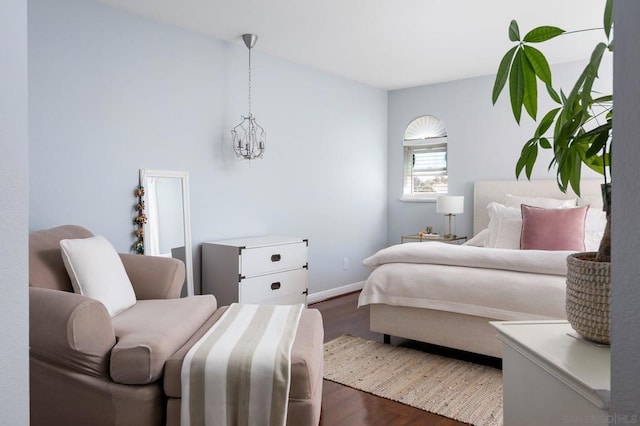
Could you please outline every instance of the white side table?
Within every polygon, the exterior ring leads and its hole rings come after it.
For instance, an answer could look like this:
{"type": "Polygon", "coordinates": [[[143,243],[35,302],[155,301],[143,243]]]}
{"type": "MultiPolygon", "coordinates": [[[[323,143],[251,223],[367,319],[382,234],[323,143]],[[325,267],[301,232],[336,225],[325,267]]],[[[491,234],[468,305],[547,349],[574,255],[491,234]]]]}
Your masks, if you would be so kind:
{"type": "Polygon", "coordinates": [[[567,321],[506,321],[490,323],[498,330],[498,338],[503,342],[504,426],[511,426],[577,424],[608,425],[608,413],[610,393],[610,350],[608,346],[598,345],[580,338],[567,321]]]}
{"type": "Polygon", "coordinates": [[[404,244],[406,242],[440,242],[461,244],[467,241],[467,236],[455,236],[445,237],[444,235],[434,234],[427,234],[423,235],[417,234],[411,235],[401,235],[401,244],[404,244]]]}

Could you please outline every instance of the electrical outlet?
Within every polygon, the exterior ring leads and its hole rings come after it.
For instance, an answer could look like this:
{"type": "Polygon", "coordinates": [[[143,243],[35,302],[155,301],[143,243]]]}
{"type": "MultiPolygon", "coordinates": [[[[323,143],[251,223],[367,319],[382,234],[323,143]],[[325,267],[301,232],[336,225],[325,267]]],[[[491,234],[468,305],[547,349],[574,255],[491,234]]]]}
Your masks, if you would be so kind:
{"type": "Polygon", "coordinates": [[[345,271],[349,269],[349,260],[348,258],[344,258],[343,261],[343,270],[345,271]]]}

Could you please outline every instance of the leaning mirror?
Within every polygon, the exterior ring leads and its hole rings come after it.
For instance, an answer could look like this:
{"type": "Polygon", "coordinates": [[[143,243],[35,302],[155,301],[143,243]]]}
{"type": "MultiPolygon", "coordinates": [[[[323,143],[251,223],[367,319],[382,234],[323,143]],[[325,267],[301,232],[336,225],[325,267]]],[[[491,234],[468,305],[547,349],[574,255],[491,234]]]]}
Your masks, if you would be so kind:
{"type": "Polygon", "coordinates": [[[186,272],[185,285],[182,292],[189,296],[194,294],[192,259],[191,233],[189,207],[188,178],[188,172],[169,171],[140,169],[140,183],[145,189],[147,223],[144,224],[144,255],[171,257],[184,261],[186,272]]]}

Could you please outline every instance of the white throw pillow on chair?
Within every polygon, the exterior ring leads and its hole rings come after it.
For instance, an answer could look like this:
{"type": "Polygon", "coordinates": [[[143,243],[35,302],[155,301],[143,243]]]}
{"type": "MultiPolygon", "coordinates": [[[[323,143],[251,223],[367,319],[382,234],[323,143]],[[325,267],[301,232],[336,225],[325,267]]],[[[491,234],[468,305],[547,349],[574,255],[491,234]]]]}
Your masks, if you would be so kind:
{"type": "Polygon", "coordinates": [[[89,238],[81,239],[64,239],[60,241],[63,261],[71,280],[74,292],[91,298],[103,303],[112,317],[134,305],[136,301],[135,292],[118,254],[110,242],[100,235],[89,238]]]}

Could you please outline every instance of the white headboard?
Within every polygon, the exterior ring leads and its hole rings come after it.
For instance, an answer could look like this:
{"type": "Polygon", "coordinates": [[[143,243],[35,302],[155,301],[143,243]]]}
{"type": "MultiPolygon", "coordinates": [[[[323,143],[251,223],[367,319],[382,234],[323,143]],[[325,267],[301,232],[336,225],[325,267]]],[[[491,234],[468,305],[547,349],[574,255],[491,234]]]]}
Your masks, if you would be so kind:
{"type": "MultiPolygon", "coordinates": [[[[476,181],[474,185],[474,205],[473,228],[474,235],[488,227],[489,217],[486,208],[489,202],[494,201],[501,203],[505,203],[505,195],[509,194],[523,196],[545,197],[561,199],[576,198],[575,193],[569,189],[566,194],[559,190],[556,180],[536,180],[530,181],[524,180],[498,180],[476,181]]],[[[600,186],[604,181],[600,179],[587,179],[581,181],[580,191],[581,195],[579,205],[589,204],[595,208],[602,208],[602,202],[600,186]]]]}

